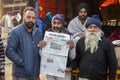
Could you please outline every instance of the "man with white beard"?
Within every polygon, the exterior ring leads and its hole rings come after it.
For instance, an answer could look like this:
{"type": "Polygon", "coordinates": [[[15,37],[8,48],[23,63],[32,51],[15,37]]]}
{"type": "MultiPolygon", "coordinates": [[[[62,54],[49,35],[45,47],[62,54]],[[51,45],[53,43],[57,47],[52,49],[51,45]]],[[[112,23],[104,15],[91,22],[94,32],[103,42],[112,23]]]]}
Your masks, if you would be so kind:
{"type": "Polygon", "coordinates": [[[105,39],[104,34],[102,30],[101,31],[102,26],[98,15],[93,15],[87,22],[85,26],[86,28],[85,37],[79,40],[76,45],[76,57],[72,62],[68,68],[66,68],[66,72],[67,70],[68,72],[73,70],[79,67],[80,70],[79,75],[79,80],[107,80],[107,79],[107,75],[109,79],[108,80],[115,80],[115,78],[117,67],[117,61],[114,48],[113,44],[106,38],[105,39]]]}
{"type": "Polygon", "coordinates": [[[100,39],[101,41],[101,38],[104,34],[102,31],[97,28],[96,30],[92,29],[94,30],[90,29],[96,27],[96,25],[95,24],[91,24],[91,25],[88,29],[87,31],[86,29],[86,32],[85,37],[86,35],[85,44],[85,50],[88,50],[90,47],[90,52],[92,53],[98,49],[98,43],[100,39]],[[95,31],[96,31],[98,32],[94,32],[95,31]],[[98,31],[98,30],[99,30],[100,31],[98,31]]]}

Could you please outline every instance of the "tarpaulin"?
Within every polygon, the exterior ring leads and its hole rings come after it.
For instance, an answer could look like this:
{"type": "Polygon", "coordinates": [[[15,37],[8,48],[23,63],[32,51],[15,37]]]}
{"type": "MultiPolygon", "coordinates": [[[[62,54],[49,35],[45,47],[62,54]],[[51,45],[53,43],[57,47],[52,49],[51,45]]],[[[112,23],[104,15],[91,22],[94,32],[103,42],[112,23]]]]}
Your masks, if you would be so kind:
{"type": "Polygon", "coordinates": [[[65,5],[65,0],[38,0],[38,6],[39,4],[38,9],[38,14],[40,18],[46,18],[46,14],[49,12],[50,12],[54,15],[58,13],[64,14],[66,17],[66,6],[68,5],[65,5]]]}

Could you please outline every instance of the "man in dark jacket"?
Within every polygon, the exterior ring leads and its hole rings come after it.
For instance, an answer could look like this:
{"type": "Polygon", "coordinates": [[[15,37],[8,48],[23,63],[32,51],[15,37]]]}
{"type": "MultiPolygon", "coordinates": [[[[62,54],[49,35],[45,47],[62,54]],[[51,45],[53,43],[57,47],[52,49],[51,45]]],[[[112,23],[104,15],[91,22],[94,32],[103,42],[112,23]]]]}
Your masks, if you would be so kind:
{"type": "Polygon", "coordinates": [[[22,23],[19,25],[14,28],[16,29],[13,29],[9,36],[8,40],[8,44],[6,49],[6,53],[5,51],[7,57],[13,62],[13,68],[12,73],[13,79],[11,80],[37,80],[38,76],[39,78],[40,64],[40,60],[39,49],[38,45],[40,40],[41,40],[41,36],[38,30],[35,26],[36,18],[36,13],[35,9],[31,7],[27,7],[27,9],[26,7],[23,13],[23,23],[22,23]]]}
{"type": "MultiPolygon", "coordinates": [[[[52,19],[52,29],[51,27],[48,31],[59,33],[62,33],[71,35],[64,26],[64,15],[62,14],[56,14],[52,19]]],[[[47,80],[71,80],[71,72],[67,72],[69,73],[65,73],[65,78],[56,77],[56,76],[47,75],[47,80]]],[[[74,46],[74,42],[72,40],[68,40],[67,43],[69,46],[71,50],[74,46]]],[[[40,47],[42,48],[46,46],[47,42],[43,41],[40,41],[40,47]]],[[[70,56],[68,56],[67,66],[69,66],[69,65],[71,61],[70,56]]],[[[59,62],[58,64],[55,64],[59,66],[59,62]]],[[[71,55],[69,52],[68,55],[71,55]]],[[[74,55],[73,53],[72,55],[74,55]]]]}
{"type": "Polygon", "coordinates": [[[107,73],[109,77],[109,80],[115,80],[115,78],[117,67],[117,61],[114,48],[113,44],[108,39],[104,37],[104,34],[102,30],[100,29],[102,28],[101,23],[99,19],[99,16],[97,15],[93,15],[91,19],[89,19],[85,26],[87,28],[85,33],[85,37],[79,40],[76,45],[76,58],[74,59],[69,67],[69,68],[66,69],[66,71],[70,71],[74,69],[79,67],[80,70],[79,75],[79,80],[107,80],[107,73]]]}

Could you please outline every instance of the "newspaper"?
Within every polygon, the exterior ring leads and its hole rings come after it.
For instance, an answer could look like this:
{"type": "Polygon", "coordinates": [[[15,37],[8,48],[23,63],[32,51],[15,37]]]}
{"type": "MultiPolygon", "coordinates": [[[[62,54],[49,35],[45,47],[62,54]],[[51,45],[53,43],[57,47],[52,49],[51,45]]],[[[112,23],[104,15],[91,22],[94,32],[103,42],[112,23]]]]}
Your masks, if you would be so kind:
{"type": "Polygon", "coordinates": [[[69,47],[66,43],[69,39],[70,41],[70,35],[61,33],[50,32],[46,31],[45,34],[44,41],[48,42],[47,43],[47,44],[43,49],[42,47],[41,62],[40,72],[44,74],[55,76],[64,78],[65,76],[65,70],[67,62],[68,53],[69,47]]]}

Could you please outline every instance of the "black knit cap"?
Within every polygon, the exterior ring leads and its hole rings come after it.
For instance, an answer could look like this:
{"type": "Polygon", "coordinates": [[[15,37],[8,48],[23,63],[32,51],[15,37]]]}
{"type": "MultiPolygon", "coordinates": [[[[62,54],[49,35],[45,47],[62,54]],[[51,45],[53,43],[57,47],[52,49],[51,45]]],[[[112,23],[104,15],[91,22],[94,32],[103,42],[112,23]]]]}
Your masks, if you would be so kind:
{"type": "Polygon", "coordinates": [[[87,3],[81,3],[77,5],[76,10],[77,14],[82,8],[85,8],[88,14],[89,12],[89,7],[87,3]]]}

